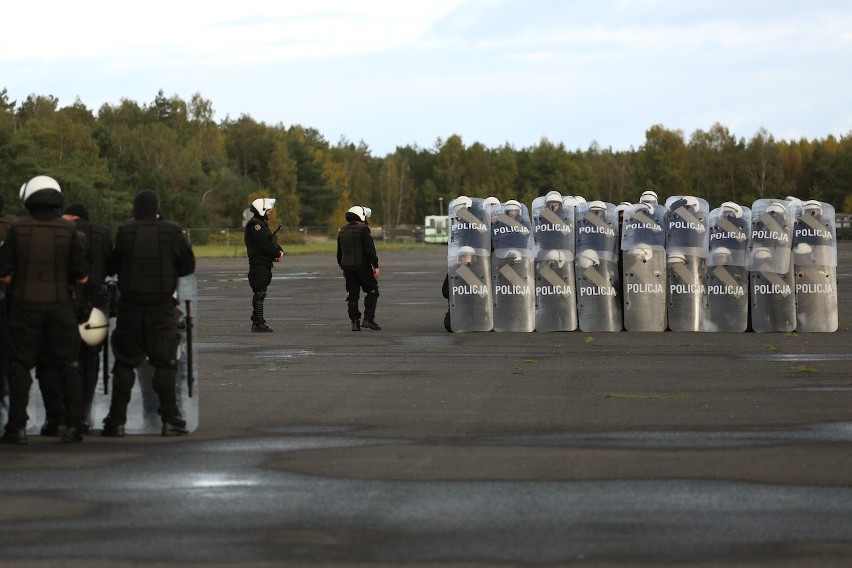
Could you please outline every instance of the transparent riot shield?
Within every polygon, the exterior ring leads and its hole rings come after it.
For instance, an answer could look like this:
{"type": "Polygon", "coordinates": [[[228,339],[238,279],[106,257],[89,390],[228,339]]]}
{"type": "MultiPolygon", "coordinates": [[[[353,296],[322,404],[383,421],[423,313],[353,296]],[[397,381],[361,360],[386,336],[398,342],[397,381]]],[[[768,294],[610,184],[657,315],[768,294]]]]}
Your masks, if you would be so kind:
{"type": "Polygon", "coordinates": [[[667,292],[667,309],[668,327],[673,331],[701,331],[704,299],[703,279],[709,240],[708,224],[709,206],[706,200],[690,196],[671,196],[666,201],[666,238],[668,287],[667,292]]]}
{"type": "Polygon", "coordinates": [[[666,298],[666,259],[664,223],[665,219],[665,210],[663,206],[639,203],[632,205],[625,211],[622,228],[621,244],[622,254],[623,310],[624,328],[629,331],[665,331],[667,327],[666,298]]]}
{"type": "Polygon", "coordinates": [[[836,266],[837,260],[835,213],[833,206],[827,203],[811,200],[803,203],[801,211],[794,225],[793,254],[796,288],[796,330],[802,332],[835,332],[838,328],[838,306],[836,266]]]}
{"type": "Polygon", "coordinates": [[[450,203],[450,210],[452,215],[448,248],[448,272],[450,319],[452,332],[492,331],[493,327],[493,304],[492,300],[490,215],[486,213],[484,204],[482,199],[461,196],[450,203]]]}
{"type": "Polygon", "coordinates": [[[745,332],[748,326],[749,292],[749,274],[746,267],[751,229],[751,212],[749,208],[737,206],[713,209],[709,217],[710,233],[709,250],[704,277],[705,301],[704,305],[703,330],[710,332],[745,332]]]}
{"type": "Polygon", "coordinates": [[[795,205],[789,201],[774,199],[762,199],[754,202],[752,206],[751,238],[749,256],[746,266],[750,272],[751,296],[751,324],[754,332],[792,332],[796,327],[795,279],[792,254],[792,242],[794,227],[794,215],[795,205]]]}
{"type": "Polygon", "coordinates": [[[577,327],[577,322],[574,265],[574,253],[575,241],[574,236],[575,208],[573,203],[566,204],[564,198],[557,192],[553,191],[534,200],[532,205],[533,209],[534,237],[536,248],[535,277],[535,330],[540,332],[555,331],[574,331],[577,327]]]}
{"type": "MultiPolygon", "coordinates": [[[[186,422],[186,428],[192,433],[199,425],[198,382],[198,363],[196,343],[197,315],[197,281],[194,274],[179,278],[176,293],[175,316],[177,320],[180,339],[177,353],[176,396],[179,414],[186,422]]],[[[162,420],[158,414],[159,398],[153,389],[152,382],[154,369],[146,359],[136,370],[136,378],[127,409],[127,420],[124,431],[128,434],[160,434],[162,427],[162,420]]],[[[92,407],[92,414],[96,428],[102,424],[104,418],[108,415],[111,397],[111,383],[105,382],[96,391],[92,407]]]]}
{"type": "Polygon", "coordinates": [[[621,283],[618,262],[617,216],[614,204],[595,201],[578,204],[576,213],[575,272],[579,329],[585,332],[600,331],[622,331],[621,297],[619,292],[621,283]]]}
{"type": "Polygon", "coordinates": [[[492,256],[492,276],[494,308],[494,331],[507,331],[532,332],[535,326],[535,285],[533,261],[535,256],[535,248],[532,228],[528,211],[526,206],[514,200],[505,202],[491,225],[492,242],[494,249],[492,256]]]}

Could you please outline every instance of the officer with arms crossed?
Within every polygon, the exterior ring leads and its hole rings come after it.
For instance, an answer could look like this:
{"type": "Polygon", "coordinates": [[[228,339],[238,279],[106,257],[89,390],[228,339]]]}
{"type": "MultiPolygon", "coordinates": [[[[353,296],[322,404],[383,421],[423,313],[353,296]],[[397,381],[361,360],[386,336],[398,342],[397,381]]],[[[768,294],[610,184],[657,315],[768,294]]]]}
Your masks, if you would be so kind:
{"type": "Polygon", "coordinates": [[[109,414],[104,420],[102,436],[123,437],[132,387],[136,379],[135,370],[146,357],[154,368],[153,387],[160,401],[158,412],[162,421],[162,436],[187,435],[186,423],[179,415],[176,398],[177,351],[179,340],[174,296],[179,278],[194,273],[195,259],[191,246],[177,223],[160,219],[157,196],[153,191],[143,190],[136,194],[133,205],[134,218],[119,226],[114,247],[109,259],[109,274],[117,274],[119,295],[116,326],[111,338],[116,361],[113,370],[113,388],[109,414]]]}
{"type": "Polygon", "coordinates": [[[61,218],[63,199],[57,180],[47,176],[37,176],[22,187],[22,196],[29,215],[17,221],[9,228],[0,252],[0,281],[12,289],[11,315],[9,320],[10,340],[10,361],[9,382],[10,404],[8,421],[0,442],[14,444],[26,444],[27,406],[32,379],[29,371],[39,363],[41,389],[45,396],[65,401],[64,416],[52,416],[47,419],[62,420],[66,427],[62,435],[62,442],[77,442],[82,440],[81,424],[83,417],[81,380],[76,360],[80,338],[69,284],[83,284],[89,279],[82,239],[71,222],[61,218]]]}
{"type": "Polygon", "coordinates": [[[360,331],[362,326],[376,331],[382,329],[375,321],[375,314],[379,292],[377,280],[380,275],[378,258],[367,220],[371,215],[371,209],[355,205],[348,210],[345,217],[348,223],[339,229],[337,247],[337,262],[343,272],[346,283],[348,314],[352,324],[352,331],[360,331]],[[360,290],[364,290],[364,320],[360,321],[359,301],[360,290]]]}
{"type": "Polygon", "coordinates": [[[268,227],[269,211],[274,207],[276,200],[271,198],[258,198],[251,203],[250,210],[254,215],[245,225],[244,239],[249,260],[249,271],[248,275],[249,283],[253,292],[252,304],[253,310],[251,318],[253,332],[272,332],[273,330],[266,324],[264,316],[264,301],[267,295],[267,290],[272,278],[272,263],[282,261],[285,253],[278,243],[275,235],[268,227]]]}

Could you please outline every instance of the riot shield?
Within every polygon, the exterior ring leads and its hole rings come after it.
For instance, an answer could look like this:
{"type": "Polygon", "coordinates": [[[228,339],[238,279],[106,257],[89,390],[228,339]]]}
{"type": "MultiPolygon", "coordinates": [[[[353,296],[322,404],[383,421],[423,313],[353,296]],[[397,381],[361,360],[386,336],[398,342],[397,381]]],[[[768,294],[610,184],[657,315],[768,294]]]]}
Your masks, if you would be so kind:
{"type": "Polygon", "coordinates": [[[830,204],[814,200],[810,200],[803,203],[801,211],[794,225],[793,257],[796,280],[796,330],[802,332],[835,332],[838,328],[837,266],[835,211],[830,204]]]}
{"type": "Polygon", "coordinates": [[[701,331],[704,293],[703,280],[709,240],[708,223],[709,206],[705,200],[691,196],[671,196],[666,201],[666,237],[668,289],[667,294],[667,309],[668,327],[673,331],[701,331]]]}
{"type": "Polygon", "coordinates": [[[598,201],[578,204],[576,213],[575,272],[577,298],[578,326],[583,332],[602,331],[622,331],[622,319],[618,262],[617,216],[614,204],[598,201]]]}
{"type": "MultiPolygon", "coordinates": [[[[175,316],[177,320],[180,339],[177,355],[176,390],[176,400],[181,417],[186,421],[186,428],[191,432],[197,428],[199,423],[198,386],[198,364],[196,343],[197,309],[197,281],[194,274],[179,278],[176,293],[175,316]]],[[[159,398],[153,389],[152,382],[154,369],[146,359],[136,370],[136,378],[127,409],[127,420],[124,431],[128,434],[160,434],[162,427],[162,420],[158,414],[159,398]]],[[[105,386],[96,390],[92,406],[92,415],[96,426],[102,424],[104,418],[108,415],[111,398],[111,388],[105,386]]]]}
{"type": "Polygon", "coordinates": [[[710,233],[709,250],[704,277],[705,298],[702,330],[710,332],[745,332],[748,327],[748,297],[749,275],[746,267],[751,229],[751,210],[746,207],[723,204],[723,207],[712,210],[709,217],[710,233]]]}
{"type": "Polygon", "coordinates": [[[792,245],[795,205],[789,201],[773,199],[762,199],[754,202],[752,208],[751,239],[749,255],[746,267],[750,272],[751,296],[751,319],[752,329],[756,332],[789,332],[796,328],[795,277],[793,268],[792,245]]]}
{"type": "Polygon", "coordinates": [[[624,296],[623,301],[623,310],[624,328],[629,331],[665,331],[667,326],[666,301],[666,260],[664,223],[665,210],[662,206],[641,203],[632,205],[625,211],[622,228],[621,247],[623,256],[622,271],[624,296]]]}
{"type": "Polygon", "coordinates": [[[566,204],[564,198],[554,191],[533,201],[534,236],[536,248],[535,277],[535,329],[540,332],[553,331],[572,331],[576,329],[577,323],[574,264],[574,225],[575,209],[573,203],[566,204]]]}
{"type": "Polygon", "coordinates": [[[490,257],[491,253],[490,216],[486,213],[483,200],[478,198],[469,198],[462,196],[449,203],[452,216],[448,246],[448,273],[450,318],[452,331],[457,333],[480,331],[491,331],[493,327],[493,312],[490,257]]]}
{"type": "Polygon", "coordinates": [[[535,326],[534,266],[535,248],[532,227],[526,206],[511,199],[502,205],[502,210],[491,225],[492,241],[494,249],[492,256],[492,274],[494,309],[494,331],[506,331],[531,332],[535,326]]]}

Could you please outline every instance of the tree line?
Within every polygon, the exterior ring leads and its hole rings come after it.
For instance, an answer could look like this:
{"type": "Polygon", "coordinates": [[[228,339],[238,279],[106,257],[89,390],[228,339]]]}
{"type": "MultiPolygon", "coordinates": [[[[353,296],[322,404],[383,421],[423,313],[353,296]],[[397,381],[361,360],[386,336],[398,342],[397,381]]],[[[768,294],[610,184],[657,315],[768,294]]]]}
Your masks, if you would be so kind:
{"type": "Polygon", "coordinates": [[[749,205],[758,198],[793,196],[827,201],[839,211],[852,211],[852,134],[815,140],[778,140],[763,128],[748,139],[736,136],[720,123],[689,134],[659,125],[649,126],[641,147],[618,151],[593,143],[589,148],[572,150],[544,138],[532,147],[516,148],[509,144],[492,149],[476,141],[468,145],[456,134],[435,141],[433,148],[406,145],[385,156],[373,156],[367,143],[342,139],[332,145],[310,126],[259,123],[248,114],[215,122],[212,102],[195,93],[188,101],[159,91],[149,104],[123,99],[117,104],[104,104],[95,112],[78,99],[65,107],[52,95],[31,95],[21,102],[9,100],[7,89],[0,90],[0,188],[10,214],[24,212],[17,197],[21,185],[36,174],[50,175],[60,182],[68,202],[84,202],[94,220],[113,227],[131,215],[133,197],[140,189],[152,189],[159,194],[163,215],[188,227],[239,227],[250,201],[259,196],[278,198],[275,215],[287,227],[311,226],[336,231],[351,204],[363,204],[373,208],[373,225],[421,224],[425,215],[436,214],[459,194],[529,202],[549,190],[612,202],[635,201],[644,189],[654,189],[661,197],[688,194],[706,199],[714,207],[726,199],[749,205]]]}

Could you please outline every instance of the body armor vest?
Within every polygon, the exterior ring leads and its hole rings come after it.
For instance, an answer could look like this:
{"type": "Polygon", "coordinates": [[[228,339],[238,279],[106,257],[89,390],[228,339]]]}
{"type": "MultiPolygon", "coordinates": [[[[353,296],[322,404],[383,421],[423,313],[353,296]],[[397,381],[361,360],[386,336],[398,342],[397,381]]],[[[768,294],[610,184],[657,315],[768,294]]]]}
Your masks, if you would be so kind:
{"type": "Polygon", "coordinates": [[[181,235],[180,227],[172,222],[158,221],[132,221],[120,227],[117,236],[116,246],[121,252],[117,269],[120,293],[129,300],[141,303],[156,303],[175,293],[178,277],[175,258],[176,244],[181,235]]]}
{"type": "Polygon", "coordinates": [[[90,222],[82,218],[75,221],[77,230],[83,233],[86,238],[86,258],[89,264],[89,279],[87,285],[91,287],[99,288],[103,283],[106,276],[106,258],[110,252],[109,247],[109,233],[107,228],[90,222]]]}
{"type": "Polygon", "coordinates": [[[72,236],[76,230],[72,223],[61,218],[45,221],[26,218],[15,223],[16,262],[13,292],[16,301],[29,303],[52,304],[69,302],[71,298],[68,272],[71,255],[72,236]]]}
{"type": "Polygon", "coordinates": [[[350,270],[363,267],[365,263],[363,248],[361,238],[361,233],[367,226],[363,224],[350,224],[341,228],[339,232],[339,239],[341,246],[341,266],[343,269],[350,270]]]}

